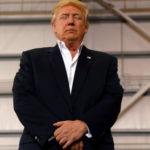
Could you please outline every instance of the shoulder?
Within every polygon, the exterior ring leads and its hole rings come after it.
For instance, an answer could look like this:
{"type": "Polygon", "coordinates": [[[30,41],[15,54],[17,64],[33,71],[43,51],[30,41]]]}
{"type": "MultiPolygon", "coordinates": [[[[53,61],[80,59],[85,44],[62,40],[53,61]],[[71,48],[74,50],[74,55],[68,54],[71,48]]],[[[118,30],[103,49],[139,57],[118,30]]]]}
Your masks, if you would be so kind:
{"type": "Polygon", "coordinates": [[[42,47],[40,48],[36,48],[24,51],[23,50],[23,54],[28,55],[37,55],[42,54],[50,50],[51,50],[52,47],[42,47]]]}
{"type": "Polygon", "coordinates": [[[22,52],[21,58],[27,58],[32,60],[35,59],[39,59],[43,57],[44,58],[47,54],[47,53],[52,51],[54,48],[55,47],[43,47],[39,48],[36,48],[28,50],[22,52]]]}
{"type": "Polygon", "coordinates": [[[102,51],[94,50],[86,48],[87,52],[88,53],[94,57],[94,59],[98,60],[109,61],[115,60],[116,62],[117,58],[116,57],[108,53],[102,51]]]}

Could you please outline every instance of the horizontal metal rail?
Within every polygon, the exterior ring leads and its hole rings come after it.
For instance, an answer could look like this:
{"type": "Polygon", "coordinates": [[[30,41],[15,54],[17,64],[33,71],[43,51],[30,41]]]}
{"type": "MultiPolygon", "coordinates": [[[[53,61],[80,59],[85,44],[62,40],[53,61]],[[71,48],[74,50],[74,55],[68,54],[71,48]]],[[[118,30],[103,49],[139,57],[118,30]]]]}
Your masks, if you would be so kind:
{"type": "Polygon", "coordinates": [[[44,1],[40,0],[38,1],[0,1],[0,5],[3,5],[1,4],[6,5],[18,4],[22,4],[20,5],[25,4],[31,4],[44,3],[44,4],[51,3],[56,3],[59,1],[53,0],[42,0],[44,1]]]}

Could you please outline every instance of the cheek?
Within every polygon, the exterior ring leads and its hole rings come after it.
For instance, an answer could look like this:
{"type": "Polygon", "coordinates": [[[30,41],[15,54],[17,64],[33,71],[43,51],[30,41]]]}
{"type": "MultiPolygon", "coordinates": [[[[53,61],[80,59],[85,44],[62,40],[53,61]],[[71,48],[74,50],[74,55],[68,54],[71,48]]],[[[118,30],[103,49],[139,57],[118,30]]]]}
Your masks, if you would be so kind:
{"type": "Polygon", "coordinates": [[[55,26],[55,30],[58,34],[59,33],[63,32],[65,26],[62,22],[58,21],[57,21],[55,26]]]}
{"type": "Polygon", "coordinates": [[[85,26],[85,24],[79,24],[78,27],[79,28],[81,32],[86,32],[87,30],[85,26]]]}
{"type": "Polygon", "coordinates": [[[57,27],[59,32],[63,32],[65,28],[64,24],[60,24],[62,23],[58,24],[58,26],[57,27]]]}
{"type": "Polygon", "coordinates": [[[56,28],[56,31],[59,35],[62,31],[62,30],[61,26],[58,25],[56,28]]]}
{"type": "Polygon", "coordinates": [[[82,26],[80,28],[80,33],[83,34],[87,32],[86,28],[82,26]]]}

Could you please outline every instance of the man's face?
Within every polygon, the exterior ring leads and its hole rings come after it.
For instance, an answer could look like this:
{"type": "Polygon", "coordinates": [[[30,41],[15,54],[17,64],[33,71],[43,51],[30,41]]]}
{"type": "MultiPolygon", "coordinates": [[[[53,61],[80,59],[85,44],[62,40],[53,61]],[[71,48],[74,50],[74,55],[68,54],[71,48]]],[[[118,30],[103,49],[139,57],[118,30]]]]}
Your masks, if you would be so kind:
{"type": "Polygon", "coordinates": [[[53,30],[55,33],[58,39],[64,41],[82,41],[85,33],[87,32],[88,28],[86,24],[85,23],[85,19],[82,13],[81,14],[81,10],[76,7],[71,5],[67,5],[67,6],[62,7],[59,11],[56,17],[56,19],[53,25],[52,26],[53,30]]]}

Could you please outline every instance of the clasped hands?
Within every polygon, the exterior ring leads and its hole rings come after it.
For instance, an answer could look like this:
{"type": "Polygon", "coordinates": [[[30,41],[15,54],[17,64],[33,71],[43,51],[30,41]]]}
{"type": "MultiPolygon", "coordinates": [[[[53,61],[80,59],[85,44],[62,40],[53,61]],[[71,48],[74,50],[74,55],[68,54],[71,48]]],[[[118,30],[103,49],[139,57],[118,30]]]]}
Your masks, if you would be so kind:
{"type": "Polygon", "coordinates": [[[53,126],[57,128],[56,129],[54,132],[54,135],[56,139],[56,140],[59,144],[60,145],[61,145],[63,149],[67,149],[69,148],[71,150],[82,150],[83,148],[83,143],[81,139],[83,135],[87,132],[87,127],[85,123],[83,121],[79,120],[75,120],[73,121],[62,121],[54,123],[53,126]]]}

